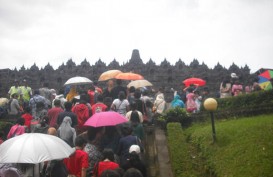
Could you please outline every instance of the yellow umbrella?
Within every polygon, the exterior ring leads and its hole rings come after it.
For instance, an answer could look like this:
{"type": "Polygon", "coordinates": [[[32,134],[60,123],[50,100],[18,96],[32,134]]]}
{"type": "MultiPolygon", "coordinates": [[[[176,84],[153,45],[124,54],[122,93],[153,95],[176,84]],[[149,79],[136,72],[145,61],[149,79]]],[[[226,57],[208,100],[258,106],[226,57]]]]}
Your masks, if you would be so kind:
{"type": "Polygon", "coordinates": [[[125,73],[121,73],[115,76],[116,79],[127,80],[140,80],[145,78],[142,76],[142,75],[129,72],[125,73]]]}
{"type": "Polygon", "coordinates": [[[104,81],[115,78],[115,76],[121,73],[123,73],[119,70],[109,70],[101,74],[98,80],[99,81],[104,81]]]}

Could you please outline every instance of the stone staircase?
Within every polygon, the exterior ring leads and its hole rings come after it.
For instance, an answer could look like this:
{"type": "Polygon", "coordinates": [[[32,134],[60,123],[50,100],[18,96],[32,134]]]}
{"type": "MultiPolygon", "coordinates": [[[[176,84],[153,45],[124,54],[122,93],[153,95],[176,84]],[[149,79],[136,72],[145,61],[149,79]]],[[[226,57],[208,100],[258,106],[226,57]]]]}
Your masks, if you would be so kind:
{"type": "Polygon", "coordinates": [[[147,166],[148,176],[151,177],[173,177],[172,171],[171,168],[170,161],[167,144],[167,141],[165,133],[163,130],[155,126],[146,126],[145,129],[145,135],[146,133],[145,140],[145,162],[147,166]]]}

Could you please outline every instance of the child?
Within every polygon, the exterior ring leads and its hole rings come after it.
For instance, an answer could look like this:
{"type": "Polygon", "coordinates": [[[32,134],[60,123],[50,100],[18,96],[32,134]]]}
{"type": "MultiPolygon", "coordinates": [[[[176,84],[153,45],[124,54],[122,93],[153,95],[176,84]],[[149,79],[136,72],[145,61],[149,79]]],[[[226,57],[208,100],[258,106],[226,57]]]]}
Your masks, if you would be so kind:
{"type": "Polygon", "coordinates": [[[24,114],[21,116],[21,117],[25,119],[25,124],[24,124],[26,127],[26,132],[31,132],[31,121],[33,118],[32,114],[31,116],[31,111],[30,107],[26,107],[25,110],[24,114]]]}

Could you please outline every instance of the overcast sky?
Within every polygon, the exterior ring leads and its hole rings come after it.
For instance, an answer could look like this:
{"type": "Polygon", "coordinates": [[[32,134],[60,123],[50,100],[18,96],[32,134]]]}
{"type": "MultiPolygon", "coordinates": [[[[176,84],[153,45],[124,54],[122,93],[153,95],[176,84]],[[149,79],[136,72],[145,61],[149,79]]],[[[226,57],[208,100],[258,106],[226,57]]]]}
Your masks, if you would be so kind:
{"type": "Polygon", "coordinates": [[[40,68],[50,63],[55,69],[70,58],[78,65],[86,58],[92,66],[100,57],[107,65],[115,58],[121,64],[129,60],[133,49],[139,49],[142,60],[145,64],[151,57],[158,65],[166,58],[173,65],[180,57],[187,65],[195,58],[213,68],[218,62],[228,68],[233,62],[239,66],[249,65],[252,73],[260,68],[273,68],[273,0],[267,0],[76,0],[0,0],[0,69],[7,68],[14,69],[16,66],[19,70],[23,64],[27,69],[35,63],[40,68]]]}

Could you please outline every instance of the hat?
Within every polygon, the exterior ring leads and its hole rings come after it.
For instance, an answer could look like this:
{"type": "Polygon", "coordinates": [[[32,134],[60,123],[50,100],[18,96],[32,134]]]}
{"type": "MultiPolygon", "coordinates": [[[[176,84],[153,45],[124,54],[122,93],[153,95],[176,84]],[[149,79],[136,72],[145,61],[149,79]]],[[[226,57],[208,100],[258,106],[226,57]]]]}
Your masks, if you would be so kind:
{"type": "Polygon", "coordinates": [[[239,77],[235,74],[237,73],[231,73],[231,77],[233,78],[237,78],[239,77]]]}
{"type": "Polygon", "coordinates": [[[140,152],[140,147],[137,145],[131,145],[129,149],[129,153],[136,152],[138,155],[140,152]]]}

